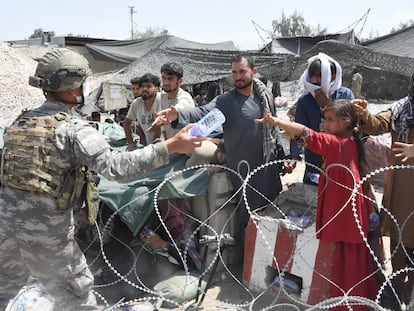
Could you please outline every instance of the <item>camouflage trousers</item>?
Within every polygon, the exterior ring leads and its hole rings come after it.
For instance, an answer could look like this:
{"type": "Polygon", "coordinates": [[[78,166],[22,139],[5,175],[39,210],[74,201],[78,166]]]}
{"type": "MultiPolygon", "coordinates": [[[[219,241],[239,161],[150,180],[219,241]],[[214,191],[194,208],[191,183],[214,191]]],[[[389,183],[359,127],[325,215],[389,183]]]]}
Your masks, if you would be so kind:
{"type": "Polygon", "coordinates": [[[51,196],[34,194],[26,191],[17,190],[6,187],[0,187],[0,310],[4,310],[8,303],[26,283],[29,276],[37,278],[42,284],[48,293],[54,297],[55,305],[55,310],[102,310],[96,304],[96,299],[91,290],[94,280],[83,254],[74,238],[74,219],[72,210],[58,211],[54,200],[51,196]]]}

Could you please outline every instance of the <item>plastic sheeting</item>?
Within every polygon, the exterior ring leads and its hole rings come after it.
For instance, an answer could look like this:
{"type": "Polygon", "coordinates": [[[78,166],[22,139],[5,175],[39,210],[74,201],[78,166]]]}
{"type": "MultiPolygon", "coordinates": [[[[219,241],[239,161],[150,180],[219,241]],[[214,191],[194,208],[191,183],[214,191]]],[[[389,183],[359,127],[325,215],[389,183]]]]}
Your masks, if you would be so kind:
{"type": "Polygon", "coordinates": [[[163,185],[159,192],[158,199],[177,198],[186,198],[203,195],[206,195],[208,186],[208,173],[205,168],[201,168],[182,171],[189,156],[177,154],[170,155],[170,163],[137,178],[126,182],[122,182],[110,181],[102,177],[99,186],[100,194],[100,198],[108,207],[117,212],[121,219],[128,227],[135,236],[152,212],[154,208],[153,202],[156,188],[167,178],[174,176],[163,185]]]}

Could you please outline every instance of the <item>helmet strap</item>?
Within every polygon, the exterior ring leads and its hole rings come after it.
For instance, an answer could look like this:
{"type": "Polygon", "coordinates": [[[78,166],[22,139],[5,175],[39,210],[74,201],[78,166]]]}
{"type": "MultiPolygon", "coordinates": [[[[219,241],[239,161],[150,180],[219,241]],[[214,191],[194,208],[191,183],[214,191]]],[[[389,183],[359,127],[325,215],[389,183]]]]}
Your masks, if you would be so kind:
{"type": "Polygon", "coordinates": [[[61,98],[58,94],[60,93],[58,92],[49,92],[46,94],[50,95],[57,101],[63,102],[63,103],[75,106],[83,106],[84,102],[84,96],[82,95],[76,95],[71,91],[68,92],[74,97],[74,101],[70,100],[61,98]]]}

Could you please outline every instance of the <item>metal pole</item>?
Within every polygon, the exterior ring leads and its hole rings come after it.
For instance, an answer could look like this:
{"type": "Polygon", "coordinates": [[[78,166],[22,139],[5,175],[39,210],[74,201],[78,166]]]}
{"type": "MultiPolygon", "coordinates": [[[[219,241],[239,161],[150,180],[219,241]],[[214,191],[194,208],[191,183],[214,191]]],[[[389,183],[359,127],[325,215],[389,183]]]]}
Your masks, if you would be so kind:
{"type": "Polygon", "coordinates": [[[135,11],[134,10],[135,6],[129,6],[130,12],[131,28],[131,40],[135,39],[134,38],[134,27],[133,14],[137,12],[135,11]]]}

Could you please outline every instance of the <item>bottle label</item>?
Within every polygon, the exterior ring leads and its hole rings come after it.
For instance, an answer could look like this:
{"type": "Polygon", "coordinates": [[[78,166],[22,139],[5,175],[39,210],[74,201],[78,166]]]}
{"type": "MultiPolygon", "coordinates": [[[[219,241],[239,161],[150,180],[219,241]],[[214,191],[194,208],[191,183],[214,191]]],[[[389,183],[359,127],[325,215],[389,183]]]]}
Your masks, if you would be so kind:
{"type": "Polygon", "coordinates": [[[188,134],[191,136],[207,136],[220,127],[225,121],[225,117],[222,112],[218,109],[214,108],[195,124],[193,126],[190,130],[188,134]]]}

